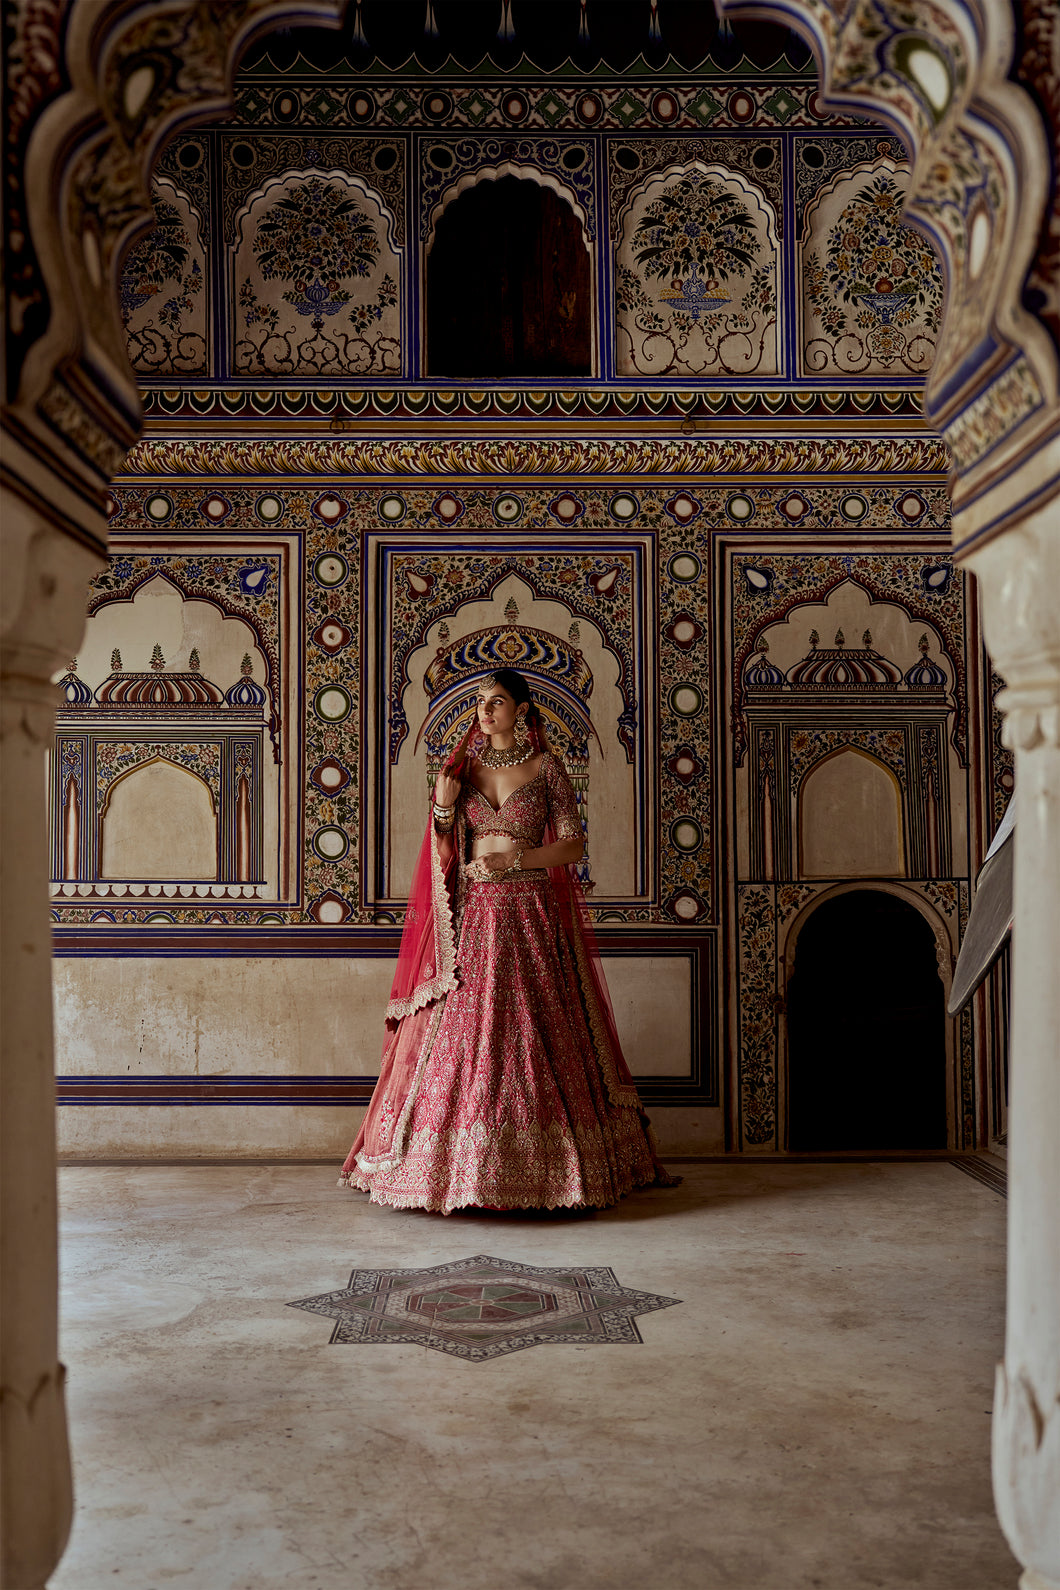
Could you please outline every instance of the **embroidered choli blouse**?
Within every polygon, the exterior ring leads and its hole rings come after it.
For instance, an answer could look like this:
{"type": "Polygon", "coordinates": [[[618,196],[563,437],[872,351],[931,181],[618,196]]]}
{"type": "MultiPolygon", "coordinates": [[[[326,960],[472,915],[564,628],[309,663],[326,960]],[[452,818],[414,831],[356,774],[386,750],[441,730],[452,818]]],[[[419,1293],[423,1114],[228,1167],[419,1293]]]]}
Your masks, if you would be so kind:
{"type": "Polygon", "coordinates": [[[558,840],[580,838],[582,833],[575,791],[562,760],[554,752],[546,752],[538,773],[511,793],[498,808],[494,808],[483,793],[469,781],[464,785],[461,796],[469,838],[473,840],[488,835],[501,835],[521,842],[529,848],[541,846],[546,822],[551,822],[558,840]]]}

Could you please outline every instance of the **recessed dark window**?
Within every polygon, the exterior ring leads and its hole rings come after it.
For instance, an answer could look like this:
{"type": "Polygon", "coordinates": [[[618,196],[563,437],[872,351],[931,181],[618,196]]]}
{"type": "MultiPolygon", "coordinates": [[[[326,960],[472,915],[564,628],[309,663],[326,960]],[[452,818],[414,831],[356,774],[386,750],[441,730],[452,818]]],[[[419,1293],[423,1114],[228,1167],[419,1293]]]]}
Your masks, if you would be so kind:
{"type": "Polygon", "coordinates": [[[776,157],[776,149],[769,146],[761,146],[753,152],[752,161],[756,169],[764,171],[768,169],[774,164],[776,157]]]}
{"type": "Polygon", "coordinates": [[[834,896],[817,907],[800,932],[787,999],[789,1066],[788,1093],[789,1147],[796,1151],[942,1149],[947,1144],[945,1012],[933,931],[915,906],[887,892],[865,889],[834,896]]]}
{"type": "Polygon", "coordinates": [[[384,145],[377,150],[373,156],[373,162],[375,169],[381,172],[386,172],[392,169],[396,165],[398,158],[398,152],[394,147],[384,145]]]}
{"type": "Polygon", "coordinates": [[[620,147],[617,151],[615,157],[616,163],[623,169],[627,171],[634,171],[638,169],[640,162],[636,151],[628,147],[620,147]]]}
{"type": "Polygon", "coordinates": [[[824,166],[825,157],[824,152],[819,146],[809,145],[802,148],[801,155],[804,164],[814,169],[819,169],[824,166]]]}
{"type": "Polygon", "coordinates": [[[590,259],[580,222],[565,198],[533,181],[508,177],[482,182],[453,201],[440,218],[427,264],[427,373],[434,377],[563,376],[591,374],[590,259]]]}

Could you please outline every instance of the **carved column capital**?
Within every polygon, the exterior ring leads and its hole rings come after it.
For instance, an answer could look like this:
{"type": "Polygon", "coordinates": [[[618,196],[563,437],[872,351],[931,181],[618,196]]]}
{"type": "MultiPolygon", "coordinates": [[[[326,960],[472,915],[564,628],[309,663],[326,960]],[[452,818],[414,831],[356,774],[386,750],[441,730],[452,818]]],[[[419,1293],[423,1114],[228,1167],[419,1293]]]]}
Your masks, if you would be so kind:
{"type": "Polygon", "coordinates": [[[998,700],[1005,715],[1004,740],[1012,748],[1029,751],[1040,745],[1060,747],[1060,513],[1054,503],[995,540],[966,554],[962,561],[975,572],[979,580],[987,643],[996,667],[1008,685],[998,700]]]}

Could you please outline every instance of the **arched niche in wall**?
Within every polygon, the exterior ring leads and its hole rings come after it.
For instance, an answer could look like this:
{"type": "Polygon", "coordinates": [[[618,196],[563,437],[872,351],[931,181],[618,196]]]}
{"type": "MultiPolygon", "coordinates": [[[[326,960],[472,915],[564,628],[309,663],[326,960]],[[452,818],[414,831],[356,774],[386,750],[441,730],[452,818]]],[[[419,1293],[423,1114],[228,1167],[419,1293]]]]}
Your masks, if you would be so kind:
{"type": "Polygon", "coordinates": [[[799,875],[804,878],[902,877],[906,872],[901,789],[893,773],[881,761],[859,747],[847,746],[826,755],[806,773],[799,788],[799,875]]]}
{"type": "Polygon", "coordinates": [[[153,757],[122,774],[109,786],[101,814],[101,875],[103,879],[184,880],[216,879],[218,875],[218,841],[217,814],[213,794],[208,783],[198,774],[163,757],[153,757]]]}
{"type": "Polygon", "coordinates": [[[399,373],[401,366],[400,257],[393,241],[393,219],[376,194],[356,176],[338,171],[288,173],[267,183],[245,206],[239,218],[232,262],[233,363],[236,374],[346,375],[399,373]]]}
{"type": "Polygon", "coordinates": [[[942,313],[944,282],[939,259],[924,233],[901,223],[910,174],[887,157],[840,173],[807,204],[801,254],[802,361],[804,373],[812,375],[865,375],[907,380],[912,376],[925,376],[932,366],[942,313]]]}
{"type": "Polygon", "coordinates": [[[631,195],[624,218],[616,259],[616,364],[620,376],[770,375],[779,373],[777,225],[772,208],[760,190],[741,174],[725,168],[697,163],[656,173],[631,195]]]}
{"type": "Polygon", "coordinates": [[[127,351],[133,368],[141,375],[206,375],[208,318],[206,257],[200,216],[188,196],[163,177],[151,185],[157,226],[128,256],[121,274],[121,308],[125,327],[127,351]]]}
{"type": "Polygon", "coordinates": [[[948,1123],[954,1096],[952,1025],[946,1022],[944,969],[950,967],[944,933],[928,916],[922,903],[894,889],[851,888],[813,901],[790,936],[786,956],[787,1061],[783,1083],[788,1148],[793,1151],[921,1150],[945,1148],[953,1135],[948,1123]]]}
{"type": "Polygon", "coordinates": [[[215,602],[187,597],[162,568],[153,569],[131,595],[106,595],[88,620],[81,652],[59,684],[63,696],[56,717],[50,793],[54,894],[88,899],[101,889],[113,898],[115,879],[133,883],[162,878],[191,885],[206,878],[243,898],[248,889],[259,897],[278,888],[276,858],[282,827],[280,768],[274,754],[269,726],[276,723],[277,688],[263,638],[247,619],[222,611],[215,602]],[[209,848],[205,848],[205,807],[196,818],[186,783],[175,782],[166,772],[124,788],[130,773],[160,760],[206,787],[212,806],[209,848]],[[172,844],[166,792],[178,799],[175,810],[190,813],[172,844]],[[183,871],[186,854],[195,870],[183,871]]]}
{"type": "Polygon", "coordinates": [[[455,190],[435,223],[428,246],[426,304],[427,375],[443,377],[586,376],[593,373],[593,299],[592,264],[585,228],[566,192],[540,180],[535,172],[482,176],[464,191],[455,190]]]}

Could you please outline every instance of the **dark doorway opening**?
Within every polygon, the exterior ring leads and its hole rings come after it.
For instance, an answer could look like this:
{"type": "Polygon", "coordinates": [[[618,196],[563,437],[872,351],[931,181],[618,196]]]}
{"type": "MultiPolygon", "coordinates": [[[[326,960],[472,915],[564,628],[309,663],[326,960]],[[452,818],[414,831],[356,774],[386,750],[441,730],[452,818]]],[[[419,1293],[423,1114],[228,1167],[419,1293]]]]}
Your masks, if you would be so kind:
{"type": "Polygon", "coordinates": [[[800,932],[787,997],[789,1149],[796,1151],[946,1148],[947,1144],[944,992],[938,973],[934,935],[924,917],[909,903],[881,890],[856,890],[828,899],[814,911],[800,932]]]}
{"type": "Polygon", "coordinates": [[[427,266],[427,324],[428,374],[434,377],[591,375],[591,265],[579,221],[569,205],[553,191],[533,181],[510,177],[482,182],[453,201],[439,220],[427,266]]]}

